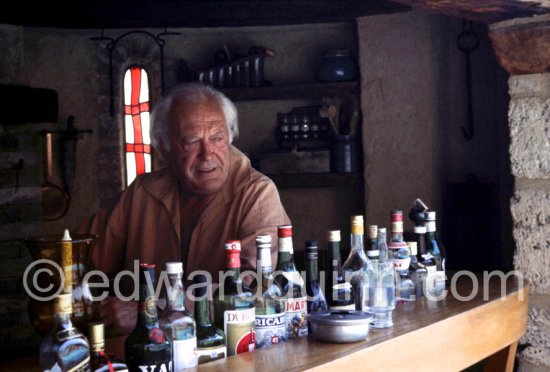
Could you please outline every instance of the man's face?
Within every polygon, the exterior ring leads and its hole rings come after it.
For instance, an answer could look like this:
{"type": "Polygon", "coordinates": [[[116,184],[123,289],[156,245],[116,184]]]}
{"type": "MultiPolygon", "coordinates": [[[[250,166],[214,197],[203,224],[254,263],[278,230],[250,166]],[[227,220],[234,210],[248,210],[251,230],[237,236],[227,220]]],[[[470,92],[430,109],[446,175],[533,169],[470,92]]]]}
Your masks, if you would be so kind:
{"type": "Polygon", "coordinates": [[[226,122],[222,109],[214,99],[197,102],[176,101],[173,105],[170,114],[170,118],[172,125],[170,135],[171,150],[169,156],[169,163],[173,170],[177,172],[179,178],[185,188],[189,191],[200,194],[209,194],[220,190],[228,176],[230,164],[230,147],[226,122]]]}

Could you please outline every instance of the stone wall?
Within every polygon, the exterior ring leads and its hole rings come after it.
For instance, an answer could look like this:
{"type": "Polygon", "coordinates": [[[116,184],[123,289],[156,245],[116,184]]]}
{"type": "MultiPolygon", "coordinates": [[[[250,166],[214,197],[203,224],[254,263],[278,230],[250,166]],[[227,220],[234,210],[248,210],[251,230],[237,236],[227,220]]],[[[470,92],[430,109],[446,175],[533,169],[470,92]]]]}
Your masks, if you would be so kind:
{"type": "Polygon", "coordinates": [[[516,243],[516,251],[514,257],[515,268],[521,272],[530,285],[530,299],[528,327],[526,333],[520,342],[526,347],[521,353],[520,364],[522,370],[536,370],[531,365],[550,368],[550,73],[514,76],[509,79],[509,87],[511,98],[509,113],[511,140],[510,152],[512,168],[512,173],[515,178],[515,193],[511,203],[513,219],[513,232],[516,243]]]}

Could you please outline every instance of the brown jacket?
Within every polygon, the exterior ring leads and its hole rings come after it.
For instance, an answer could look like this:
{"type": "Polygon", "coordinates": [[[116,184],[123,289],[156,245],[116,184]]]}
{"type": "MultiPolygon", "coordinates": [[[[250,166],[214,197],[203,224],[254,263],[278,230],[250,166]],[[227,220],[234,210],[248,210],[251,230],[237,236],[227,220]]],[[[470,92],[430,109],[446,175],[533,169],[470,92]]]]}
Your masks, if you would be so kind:
{"type": "MultiPolygon", "coordinates": [[[[134,260],[156,264],[158,279],[159,272],[165,269],[165,263],[169,261],[181,261],[182,254],[180,233],[180,197],[179,186],[170,169],[166,168],[139,177],[123,192],[115,205],[111,208],[101,210],[89,221],[80,227],[80,231],[99,234],[99,238],[92,254],[93,267],[104,272],[112,279],[123,269],[133,271],[134,260]]],[[[225,268],[224,242],[228,239],[239,239],[242,243],[241,261],[243,270],[256,268],[256,254],[255,239],[258,234],[270,234],[272,238],[272,251],[273,267],[276,267],[277,237],[277,226],[290,223],[289,219],[280,201],[278,192],[274,184],[269,178],[252,168],[249,159],[232,146],[230,173],[225,184],[201,214],[193,231],[188,249],[188,259],[184,264],[185,276],[189,279],[189,274],[196,270],[205,270],[211,273],[214,282],[219,282],[219,271],[225,268]]]]}

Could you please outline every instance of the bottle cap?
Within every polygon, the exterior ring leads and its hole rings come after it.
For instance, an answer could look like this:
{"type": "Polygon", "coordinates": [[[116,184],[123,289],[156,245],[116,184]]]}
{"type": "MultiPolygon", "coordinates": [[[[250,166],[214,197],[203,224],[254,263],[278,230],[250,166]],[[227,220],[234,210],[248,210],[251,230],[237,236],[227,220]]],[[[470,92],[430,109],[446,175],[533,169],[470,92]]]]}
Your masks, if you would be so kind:
{"type": "Polygon", "coordinates": [[[270,235],[266,234],[267,235],[258,235],[256,238],[256,243],[259,244],[270,244],[272,239],[270,235]]]}
{"type": "Polygon", "coordinates": [[[227,262],[226,267],[230,269],[236,268],[240,268],[240,258],[241,244],[240,240],[227,240],[224,245],[224,247],[227,257],[227,262]]]}
{"type": "Polygon", "coordinates": [[[240,252],[241,250],[241,244],[240,240],[227,240],[224,245],[225,252],[236,251],[240,252]]]}
{"type": "Polygon", "coordinates": [[[318,245],[317,240],[307,240],[305,243],[305,247],[306,259],[318,259],[318,245]]]}
{"type": "Polygon", "coordinates": [[[292,226],[290,225],[281,225],[283,226],[278,226],[278,236],[279,238],[292,237],[292,226]]]}
{"type": "Polygon", "coordinates": [[[378,228],[378,233],[381,234],[386,234],[386,228],[382,227],[380,228],[378,228]]]}
{"type": "Polygon", "coordinates": [[[408,241],[410,242],[406,242],[409,246],[409,247],[411,254],[412,255],[416,256],[418,254],[417,243],[418,242],[412,241],[408,241]]]}
{"type": "Polygon", "coordinates": [[[168,274],[178,274],[183,273],[183,263],[181,262],[167,262],[166,265],[166,269],[168,274]]]}
{"type": "Polygon", "coordinates": [[[351,217],[351,233],[354,234],[364,234],[364,219],[362,215],[356,215],[351,217]]]}
{"type": "Polygon", "coordinates": [[[72,294],[60,294],[57,298],[55,306],[55,312],[58,314],[71,314],[72,312],[72,294]]]}
{"type": "Polygon", "coordinates": [[[327,237],[328,241],[335,242],[340,242],[341,240],[341,235],[340,230],[330,230],[329,232],[328,230],[327,237]]]}
{"type": "Polygon", "coordinates": [[[403,221],[403,214],[402,210],[394,210],[392,211],[391,212],[391,222],[396,222],[403,221]]]}
{"type": "Polygon", "coordinates": [[[426,226],[415,226],[414,229],[414,233],[419,234],[426,234],[427,231],[426,226]]]}
{"type": "Polygon", "coordinates": [[[430,212],[426,212],[426,220],[429,221],[435,221],[436,219],[436,212],[434,211],[428,211],[430,212]]]}
{"type": "Polygon", "coordinates": [[[89,325],[90,343],[92,346],[97,345],[104,345],[104,324],[100,322],[96,322],[94,323],[90,323],[89,325]]]}
{"type": "Polygon", "coordinates": [[[369,238],[372,239],[376,239],[378,232],[378,226],[376,225],[370,225],[369,228],[369,238]]]}

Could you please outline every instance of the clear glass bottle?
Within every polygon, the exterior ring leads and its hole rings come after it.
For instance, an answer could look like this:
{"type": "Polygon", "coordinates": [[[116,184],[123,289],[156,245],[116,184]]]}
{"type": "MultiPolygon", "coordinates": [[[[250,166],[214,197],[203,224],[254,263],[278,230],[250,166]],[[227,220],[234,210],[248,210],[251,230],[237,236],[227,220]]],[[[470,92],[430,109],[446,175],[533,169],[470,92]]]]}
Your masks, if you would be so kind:
{"type": "Polygon", "coordinates": [[[286,341],[288,337],[287,335],[286,318],[284,310],[284,303],[282,299],[282,290],[274,280],[271,261],[271,235],[261,235],[256,237],[257,255],[257,266],[261,271],[261,281],[254,281],[251,287],[255,298],[256,317],[255,319],[256,345],[258,349],[266,347],[286,341]]]}
{"type": "Polygon", "coordinates": [[[171,371],[172,363],[172,347],[171,343],[159,325],[157,310],[157,302],[155,296],[155,264],[140,263],[139,272],[139,295],[138,318],[136,326],[127,339],[125,343],[125,359],[130,371],[149,370],[153,369],[160,370],[171,371]]]}
{"type": "Polygon", "coordinates": [[[327,259],[325,271],[325,279],[326,281],[325,292],[330,311],[349,310],[355,310],[355,305],[351,285],[345,281],[342,268],[340,248],[341,236],[340,230],[329,230],[327,236],[328,243],[327,254],[327,259]]]}
{"type": "Polygon", "coordinates": [[[446,277],[445,270],[446,256],[444,248],[436,233],[436,211],[430,211],[426,213],[426,249],[428,254],[431,254],[435,262],[436,268],[436,278],[435,282],[436,290],[435,290],[438,295],[445,289],[445,285],[446,277]]]}
{"type": "Polygon", "coordinates": [[[354,298],[355,306],[357,310],[362,310],[366,307],[365,299],[366,301],[365,288],[365,273],[370,269],[370,263],[365,254],[364,249],[364,220],[362,215],[351,216],[351,249],[348,257],[343,265],[343,269],[345,280],[352,286],[354,298]]]}
{"type": "Polygon", "coordinates": [[[199,365],[218,359],[223,359],[227,357],[227,353],[225,336],[222,330],[213,325],[211,321],[210,310],[210,303],[207,289],[210,284],[204,275],[195,275],[194,282],[197,285],[194,293],[197,342],[197,353],[199,365]]]}
{"type": "Polygon", "coordinates": [[[278,240],[279,246],[277,267],[275,274],[275,279],[283,291],[284,310],[286,315],[287,329],[288,337],[291,339],[307,335],[308,334],[307,321],[307,298],[304,280],[300,274],[296,269],[294,261],[292,237],[292,225],[283,225],[278,227],[278,240]]]}
{"type": "Polygon", "coordinates": [[[104,372],[119,371],[121,372],[128,371],[128,367],[123,363],[117,360],[105,351],[104,328],[104,323],[95,322],[89,324],[90,345],[91,363],[92,372],[104,372]]]}
{"type": "Polygon", "coordinates": [[[220,285],[214,294],[214,320],[216,327],[223,328],[226,339],[226,343],[228,356],[234,355],[246,352],[253,351],[255,347],[255,316],[254,297],[250,289],[246,284],[242,282],[240,267],[241,267],[240,259],[241,245],[239,240],[230,240],[225,242],[225,252],[227,257],[226,270],[224,274],[224,281],[220,285]]]}
{"type": "MultiPolygon", "coordinates": [[[[405,258],[403,253],[398,257],[394,258],[393,263],[397,274],[396,295],[396,300],[397,304],[400,304],[416,300],[416,291],[415,284],[413,280],[412,276],[409,270],[411,261],[411,257],[408,253],[408,248],[406,248],[407,254],[405,258]]],[[[402,249],[400,247],[400,252],[402,249]]]]}
{"type": "Polygon", "coordinates": [[[328,307],[324,294],[319,282],[318,257],[318,244],[316,240],[307,240],[305,243],[305,255],[306,277],[306,292],[308,296],[307,303],[307,308],[308,314],[321,311],[326,311],[328,307]]]}
{"type": "Polygon", "coordinates": [[[387,241],[387,235],[386,228],[379,228],[378,230],[377,241],[377,245],[379,253],[379,260],[380,262],[384,262],[388,260],[389,259],[389,255],[387,241]]]}
{"type": "Polygon", "coordinates": [[[174,371],[180,371],[184,369],[194,367],[198,364],[197,351],[196,325],[192,315],[185,309],[185,292],[182,280],[183,272],[183,266],[181,262],[166,262],[166,269],[168,277],[169,285],[166,289],[166,307],[162,312],[160,318],[160,326],[172,344],[172,358],[174,371]]]}
{"type": "Polygon", "coordinates": [[[54,324],[50,333],[43,338],[40,346],[39,363],[42,370],[69,371],[90,371],[90,353],[88,341],[84,335],[71,323],[72,301],[72,296],[69,292],[68,294],[60,294],[57,298],[55,304],[55,311],[54,324]]]}

